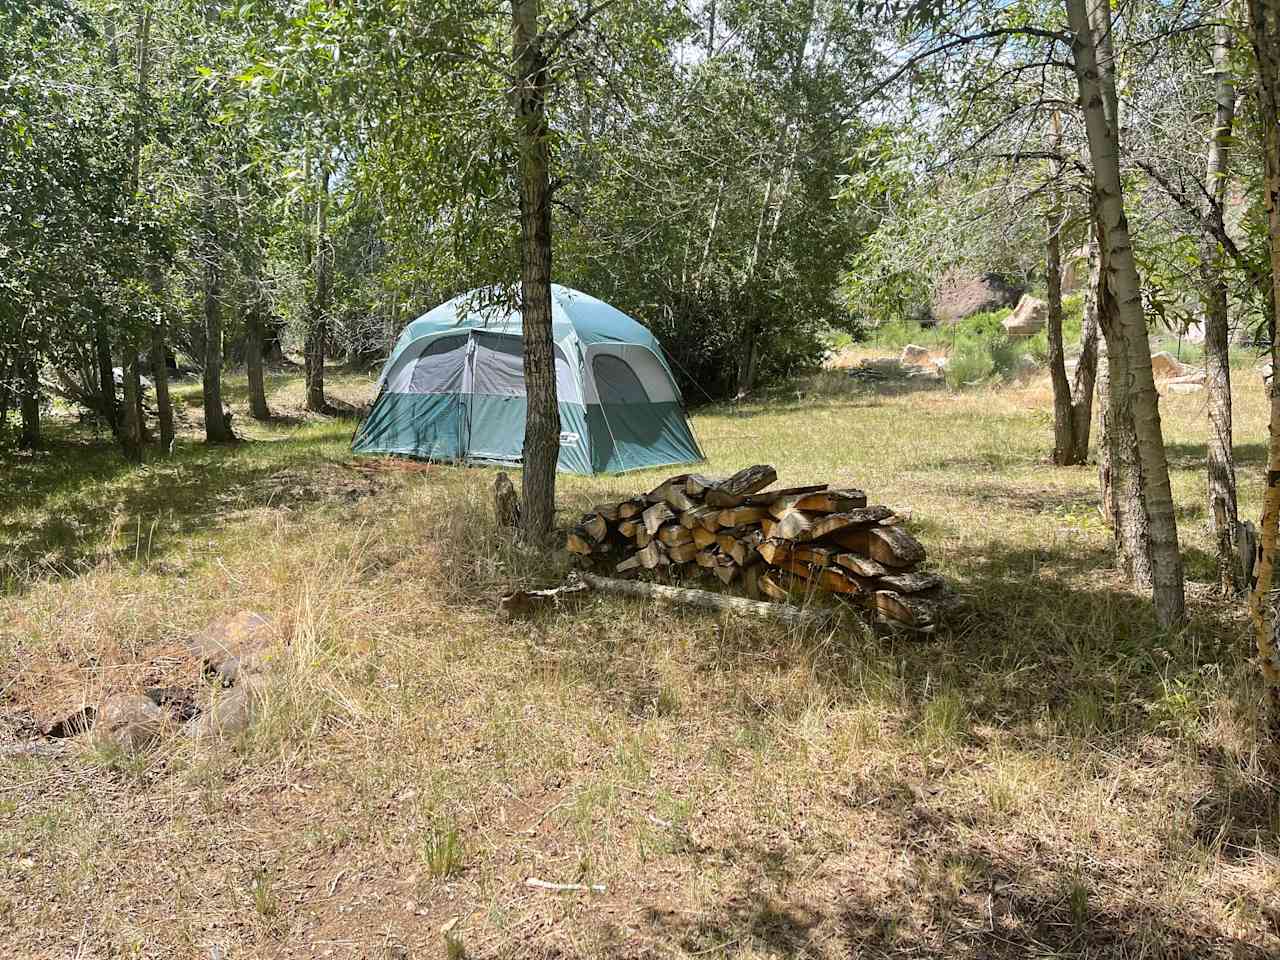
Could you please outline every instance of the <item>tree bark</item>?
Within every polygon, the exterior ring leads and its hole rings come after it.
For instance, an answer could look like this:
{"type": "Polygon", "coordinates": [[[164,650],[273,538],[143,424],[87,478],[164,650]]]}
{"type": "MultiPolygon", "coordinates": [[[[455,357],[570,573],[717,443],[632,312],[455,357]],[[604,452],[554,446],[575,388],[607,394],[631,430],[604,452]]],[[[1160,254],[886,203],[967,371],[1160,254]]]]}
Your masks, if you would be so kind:
{"type": "Polygon", "coordinates": [[[204,303],[204,337],[205,341],[202,382],[206,443],[230,443],[235,438],[224,414],[221,391],[222,350],[223,344],[221,290],[222,280],[215,244],[210,244],[205,265],[203,297],[204,303]]]}
{"type": "Polygon", "coordinates": [[[263,338],[258,303],[249,304],[245,319],[245,354],[249,397],[250,415],[257,420],[268,420],[271,416],[265,393],[265,384],[263,360],[263,338]]]}
{"type": "Polygon", "coordinates": [[[523,456],[521,535],[526,542],[542,545],[550,537],[554,519],[554,502],[560,428],[553,356],[551,301],[552,234],[550,172],[546,102],[549,84],[548,71],[539,28],[540,0],[511,0],[514,106],[519,148],[519,202],[521,221],[521,303],[527,409],[523,456]]]}
{"type": "Polygon", "coordinates": [[[1096,239],[1091,228],[1089,244],[1089,287],[1086,292],[1083,311],[1080,351],[1073,378],[1071,413],[1074,462],[1082,464],[1088,461],[1095,383],[1098,373],[1099,334],[1097,304],[1097,293],[1099,277],[1099,262],[1096,239]]]}
{"type": "Polygon", "coordinates": [[[1054,418],[1054,438],[1053,461],[1055,465],[1064,466],[1077,463],[1072,427],[1071,386],[1066,373],[1063,340],[1063,314],[1061,284],[1061,238],[1062,210],[1060,204],[1055,203],[1047,216],[1046,258],[1048,363],[1052,387],[1054,418]]]}
{"type": "MultiPolygon", "coordinates": [[[[167,359],[167,325],[162,311],[153,326],[150,353],[150,365],[155,394],[161,448],[166,453],[172,452],[175,435],[173,410],[169,387],[167,359]]],[[[152,281],[153,289],[160,290],[158,278],[153,275],[152,281]]]]}
{"type": "Polygon", "coordinates": [[[1110,5],[1104,0],[1065,0],[1071,28],[1074,64],[1087,133],[1099,219],[1106,227],[1101,239],[1106,248],[1107,286],[1115,301],[1117,323],[1109,342],[1112,396],[1126,394],[1132,411],[1138,458],[1137,480],[1151,535],[1152,594],[1158,622],[1167,627],[1180,626],[1185,619],[1184,583],[1171,488],[1162,432],[1137,268],[1129,237],[1119,162],[1119,127],[1115,107],[1114,65],[1108,44],[1111,32],[1110,5]],[[1117,371],[1116,362],[1123,353],[1126,369],[1117,371]]]}
{"type": "MultiPolygon", "coordinates": [[[[1264,203],[1267,216],[1269,248],[1272,275],[1270,313],[1272,335],[1271,352],[1273,365],[1280,354],[1280,345],[1276,339],[1276,315],[1280,302],[1280,11],[1275,3],[1268,0],[1248,0],[1249,34],[1254,50],[1258,76],[1259,113],[1262,126],[1262,153],[1264,160],[1264,203]]],[[[1280,386],[1273,376],[1270,387],[1269,441],[1266,480],[1259,534],[1260,542],[1250,586],[1250,608],[1260,666],[1273,711],[1280,711],[1280,656],[1275,637],[1275,609],[1271,596],[1277,542],[1280,531],[1280,386]]]]}
{"type": "MultiPolygon", "coordinates": [[[[1225,595],[1233,595],[1238,587],[1234,531],[1238,522],[1236,477],[1233,453],[1232,403],[1229,360],[1228,291],[1224,277],[1225,259],[1215,238],[1207,235],[1202,238],[1200,260],[1209,427],[1207,450],[1208,514],[1217,550],[1218,584],[1225,595]]],[[[1233,34],[1228,24],[1215,26],[1213,55],[1215,99],[1215,114],[1206,167],[1206,195],[1201,207],[1208,218],[1214,202],[1220,207],[1225,202],[1229,167],[1229,147],[1235,113],[1235,90],[1229,61],[1233,34]]]]}
{"type": "Polygon", "coordinates": [[[40,445],[41,435],[39,365],[33,353],[21,358],[22,371],[19,401],[21,424],[18,445],[21,449],[34,450],[40,445]]]}
{"type": "MultiPolygon", "coordinates": [[[[1152,567],[1149,525],[1142,493],[1140,462],[1129,394],[1114,388],[1115,382],[1125,382],[1128,376],[1128,358],[1124,351],[1115,349],[1115,341],[1119,338],[1116,303],[1107,285],[1106,246],[1100,242],[1094,292],[1096,322],[1102,333],[1099,345],[1097,384],[1100,422],[1099,475],[1104,517],[1112,526],[1117,567],[1138,589],[1149,590],[1152,584],[1152,567]]],[[[1101,240],[1105,235],[1105,226],[1095,223],[1095,234],[1101,240]]]]}
{"type": "Polygon", "coordinates": [[[320,160],[315,217],[315,240],[312,258],[314,282],[304,349],[304,366],[306,389],[305,408],[313,412],[328,413],[330,409],[325,396],[324,381],[324,370],[329,302],[329,252],[327,244],[327,208],[329,173],[326,158],[320,160]]]}
{"type": "Polygon", "coordinates": [[[120,429],[119,414],[116,402],[114,375],[109,333],[100,308],[95,313],[93,324],[95,353],[98,371],[101,413],[113,435],[119,435],[120,429]]]}

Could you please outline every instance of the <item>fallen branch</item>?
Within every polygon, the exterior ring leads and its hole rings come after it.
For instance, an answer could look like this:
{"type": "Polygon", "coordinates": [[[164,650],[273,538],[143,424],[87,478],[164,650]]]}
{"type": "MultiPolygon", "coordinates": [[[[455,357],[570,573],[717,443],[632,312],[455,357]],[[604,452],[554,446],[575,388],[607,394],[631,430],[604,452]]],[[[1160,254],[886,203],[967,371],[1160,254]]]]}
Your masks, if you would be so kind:
{"type": "Polygon", "coordinates": [[[534,610],[550,605],[558,605],[562,599],[586,592],[590,587],[581,583],[571,583],[558,588],[530,591],[517,591],[503,596],[499,599],[498,608],[499,615],[511,619],[530,613],[534,610]]]}
{"type": "Polygon", "coordinates": [[[602,894],[606,892],[606,887],[602,885],[587,885],[574,883],[568,884],[550,882],[531,877],[525,880],[525,886],[559,892],[588,892],[602,894]]]}
{"type": "Polygon", "coordinates": [[[632,581],[609,578],[587,573],[580,573],[582,580],[595,590],[652,599],[660,599],[710,609],[731,612],[764,619],[779,621],[792,626],[821,626],[832,617],[831,611],[814,608],[801,608],[790,604],[762,602],[700,590],[675,587],[642,581],[632,581]]]}

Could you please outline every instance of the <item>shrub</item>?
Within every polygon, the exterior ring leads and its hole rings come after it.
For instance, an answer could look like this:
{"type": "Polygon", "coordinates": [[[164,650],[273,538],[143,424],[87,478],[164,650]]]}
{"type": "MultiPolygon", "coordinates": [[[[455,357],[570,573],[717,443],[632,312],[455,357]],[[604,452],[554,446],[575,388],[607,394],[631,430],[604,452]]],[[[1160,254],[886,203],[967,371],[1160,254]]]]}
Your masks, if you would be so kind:
{"type": "Polygon", "coordinates": [[[954,349],[949,358],[944,373],[946,383],[953,389],[958,389],[962,386],[987,379],[993,373],[994,365],[991,355],[985,344],[978,340],[965,340],[954,349]]]}

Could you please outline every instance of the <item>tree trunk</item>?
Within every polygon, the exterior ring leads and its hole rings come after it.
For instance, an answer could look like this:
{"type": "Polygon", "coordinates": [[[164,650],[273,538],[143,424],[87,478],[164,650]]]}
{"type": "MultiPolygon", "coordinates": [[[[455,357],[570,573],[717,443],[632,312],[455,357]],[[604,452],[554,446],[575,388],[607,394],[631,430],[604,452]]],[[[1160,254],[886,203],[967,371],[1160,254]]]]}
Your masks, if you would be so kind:
{"type": "Polygon", "coordinates": [[[553,354],[550,280],[552,257],[550,165],[546,103],[549,82],[539,25],[541,0],[512,0],[512,31],[514,107],[519,147],[519,201],[521,220],[521,302],[527,411],[523,455],[521,534],[525,542],[542,545],[550,536],[554,519],[554,502],[560,428],[553,354]]]}
{"type": "Polygon", "coordinates": [[[1099,278],[1099,260],[1096,241],[1091,229],[1089,244],[1089,284],[1084,303],[1080,351],[1073,378],[1071,415],[1072,421],[1072,441],[1074,462],[1080,464],[1088,462],[1095,382],[1098,372],[1099,331],[1097,305],[1097,294],[1099,278]]]}
{"type": "MultiPolygon", "coordinates": [[[[1272,334],[1271,355],[1273,365],[1280,354],[1280,344],[1276,340],[1276,313],[1280,305],[1280,11],[1275,3],[1267,0],[1248,0],[1249,32],[1257,63],[1259,108],[1262,127],[1262,153],[1264,160],[1264,201],[1267,217],[1272,278],[1270,312],[1272,334]]],[[[1275,608],[1271,600],[1276,548],[1280,524],[1280,380],[1273,376],[1270,387],[1270,408],[1268,458],[1258,553],[1250,586],[1250,608],[1260,666],[1273,708],[1280,711],[1280,652],[1277,648],[1274,627],[1275,608]]]]}
{"type": "MultiPolygon", "coordinates": [[[[1228,293],[1224,277],[1225,259],[1217,241],[1207,234],[1202,240],[1200,260],[1209,427],[1207,450],[1208,513],[1216,547],[1219,586],[1225,595],[1233,595],[1238,587],[1234,530],[1238,521],[1236,479],[1233,452],[1232,406],[1229,360],[1228,293]]],[[[1220,23],[1214,31],[1215,115],[1206,168],[1206,195],[1202,206],[1205,217],[1212,216],[1212,206],[1225,203],[1229,166],[1229,147],[1235,111],[1235,90],[1229,61],[1233,35],[1230,26],[1220,23]]]]}
{"type": "Polygon", "coordinates": [[[265,393],[265,383],[263,361],[263,343],[262,328],[258,306],[256,302],[249,306],[245,319],[245,355],[248,385],[250,413],[255,420],[268,420],[271,416],[265,393]]]}
{"type": "MultiPolygon", "coordinates": [[[[1149,525],[1142,493],[1140,462],[1129,394],[1114,388],[1115,382],[1124,382],[1128,376],[1128,358],[1124,351],[1113,349],[1118,336],[1117,307],[1106,281],[1106,247],[1100,243],[1094,293],[1096,322],[1102,333],[1099,345],[1097,384],[1100,413],[1099,474],[1104,516],[1112,526],[1117,567],[1138,589],[1149,590],[1152,584],[1152,567],[1149,525]]],[[[1105,236],[1105,228],[1098,222],[1094,228],[1098,238],[1105,236]]]]}
{"type": "Polygon", "coordinates": [[[1138,274],[1128,231],[1119,162],[1119,128],[1115,108],[1114,66],[1108,43],[1111,32],[1110,7],[1106,0],[1087,0],[1065,0],[1071,27],[1074,63],[1084,115],[1100,222],[1106,226],[1101,239],[1106,248],[1107,285],[1115,301],[1117,323],[1109,342],[1112,398],[1125,393],[1132,411],[1138,458],[1137,480],[1151,535],[1152,592],[1157,618],[1166,628],[1181,625],[1185,618],[1184,583],[1174,510],[1138,274]],[[1117,371],[1117,361],[1123,353],[1126,369],[1117,371]],[[1099,49],[1100,37],[1106,45],[1099,49]]]}
{"type": "Polygon", "coordinates": [[[1063,315],[1061,285],[1061,247],[1060,230],[1063,211],[1056,205],[1047,218],[1046,258],[1048,362],[1052,386],[1054,417],[1054,440],[1053,461],[1055,465],[1064,466],[1076,463],[1072,425],[1071,386],[1066,373],[1063,340],[1063,315]]]}
{"type": "Polygon", "coordinates": [[[41,438],[39,369],[39,365],[34,356],[29,354],[21,359],[22,371],[19,402],[21,422],[18,444],[21,449],[34,450],[39,446],[41,438]]]}
{"type": "MultiPolygon", "coordinates": [[[[152,331],[152,338],[150,352],[150,367],[154,386],[161,448],[167,454],[172,452],[175,435],[173,409],[169,389],[167,357],[167,326],[163,313],[157,319],[152,331]]],[[[158,278],[152,276],[153,289],[159,289],[158,278]]]]}
{"type": "Polygon", "coordinates": [[[205,341],[202,380],[206,443],[224,443],[233,441],[234,436],[225,416],[221,394],[222,349],[223,343],[220,265],[215,254],[216,245],[211,245],[205,268],[203,297],[204,301],[204,337],[205,341]]]}
{"type": "Polygon", "coordinates": [[[123,452],[126,458],[135,463],[141,463],[143,454],[144,430],[141,403],[141,390],[138,357],[133,344],[125,341],[122,367],[123,394],[122,403],[122,418],[120,438],[123,452]]]}
{"type": "Polygon", "coordinates": [[[304,346],[304,359],[306,390],[305,408],[313,412],[328,413],[330,409],[325,396],[324,371],[329,291],[329,252],[327,244],[327,206],[329,175],[326,158],[320,162],[315,219],[315,243],[312,255],[314,279],[313,293],[310,306],[306,340],[304,346]]]}
{"type": "Polygon", "coordinates": [[[98,371],[101,413],[113,435],[118,435],[120,431],[119,415],[116,402],[114,375],[109,336],[105,320],[99,307],[95,312],[93,324],[95,353],[98,371]]]}

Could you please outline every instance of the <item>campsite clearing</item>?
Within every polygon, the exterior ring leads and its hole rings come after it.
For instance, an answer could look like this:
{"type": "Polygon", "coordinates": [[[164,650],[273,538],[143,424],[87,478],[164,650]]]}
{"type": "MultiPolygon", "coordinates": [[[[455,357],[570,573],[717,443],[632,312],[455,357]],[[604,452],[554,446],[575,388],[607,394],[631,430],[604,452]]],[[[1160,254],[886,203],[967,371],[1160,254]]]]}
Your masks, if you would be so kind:
{"type": "MultiPolygon", "coordinates": [[[[4,455],[0,515],[6,592],[0,598],[0,744],[109,687],[174,683],[174,646],[220,613],[251,607],[277,618],[290,638],[289,657],[251,731],[226,746],[181,743],[133,756],[88,750],[54,760],[0,758],[0,956],[444,956],[443,929],[472,956],[1060,956],[1271,957],[1280,949],[1280,835],[1274,755],[1257,738],[1257,686],[1241,611],[1211,598],[1212,548],[1203,530],[1204,410],[1196,396],[1162,401],[1190,583],[1192,625],[1174,636],[1156,629],[1148,602],[1121,587],[1109,568],[1109,535],[1098,517],[1095,470],[1049,467],[1048,383],[953,393],[929,384],[865,384],[834,371],[748,404],[695,411],[691,422],[717,476],[758,461],[776,464],[781,484],[867,489],[900,510],[974,613],[959,629],[930,641],[815,634],[598,595],[523,623],[499,617],[492,599],[508,589],[558,584],[568,560],[548,564],[495,535],[491,501],[494,470],[381,468],[350,458],[351,421],[302,416],[298,378],[274,377],[270,404],[289,418],[260,426],[241,413],[242,385],[234,384],[235,425],[254,441],[226,450],[197,444],[199,386],[178,390],[187,428],[173,456],[131,472],[107,443],[60,424],[36,457],[4,455]]],[[[1241,371],[1235,392],[1243,516],[1257,514],[1266,416],[1259,384],[1241,371]]],[[[660,470],[619,477],[560,477],[565,522],[669,476],[660,470]]],[[[332,377],[331,392],[355,405],[370,400],[369,377],[332,377]]]]}

